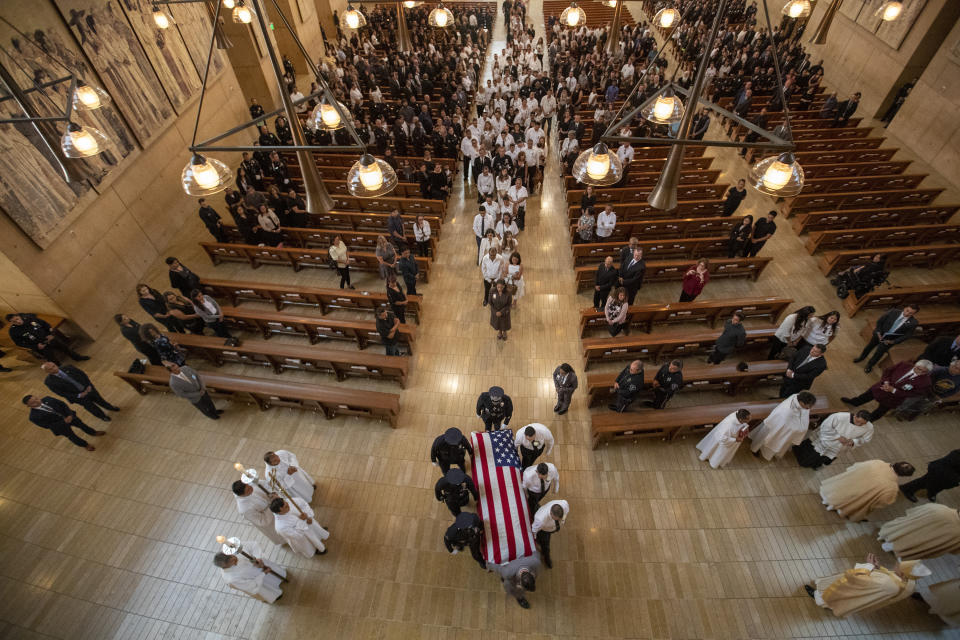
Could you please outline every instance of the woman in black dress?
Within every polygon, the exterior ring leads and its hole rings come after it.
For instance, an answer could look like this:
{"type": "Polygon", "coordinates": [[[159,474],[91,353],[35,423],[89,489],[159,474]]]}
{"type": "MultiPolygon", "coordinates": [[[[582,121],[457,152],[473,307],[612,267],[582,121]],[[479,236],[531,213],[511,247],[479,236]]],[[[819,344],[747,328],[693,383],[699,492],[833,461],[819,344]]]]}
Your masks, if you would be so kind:
{"type": "Polygon", "coordinates": [[[143,340],[140,336],[140,324],[123,314],[115,314],[114,319],[120,328],[121,333],[131,344],[138,352],[147,357],[150,363],[158,366],[162,365],[160,355],[150,343],[143,340]]]}
{"type": "Polygon", "coordinates": [[[407,302],[407,297],[395,275],[391,273],[388,276],[386,282],[386,290],[388,301],[392,310],[401,323],[405,323],[405,313],[407,302]]]}
{"type": "Polygon", "coordinates": [[[497,330],[497,335],[498,339],[507,340],[507,333],[511,328],[511,315],[512,297],[506,289],[506,285],[503,279],[497,280],[493,289],[491,289],[488,300],[491,313],[490,323],[493,328],[497,330]]]}
{"type": "Polygon", "coordinates": [[[728,247],[728,258],[733,258],[744,254],[750,239],[752,233],[753,223],[753,215],[746,215],[739,225],[733,228],[730,233],[728,247]]]}
{"type": "Polygon", "coordinates": [[[137,285],[138,300],[140,305],[149,315],[162,324],[170,331],[181,333],[185,332],[183,324],[171,314],[162,295],[156,290],[142,283],[137,285]]]}
{"type": "Polygon", "coordinates": [[[745,187],[745,180],[740,179],[736,186],[730,188],[724,202],[723,216],[731,216],[737,209],[745,198],[747,194],[745,187]]]}

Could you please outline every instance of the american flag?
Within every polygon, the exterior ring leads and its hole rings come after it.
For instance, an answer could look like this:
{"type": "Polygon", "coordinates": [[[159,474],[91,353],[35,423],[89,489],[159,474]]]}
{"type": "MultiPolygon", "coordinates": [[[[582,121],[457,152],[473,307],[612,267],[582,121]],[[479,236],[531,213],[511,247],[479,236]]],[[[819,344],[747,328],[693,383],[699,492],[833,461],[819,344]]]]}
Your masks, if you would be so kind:
{"type": "Polygon", "coordinates": [[[477,505],[478,513],[484,524],[485,540],[483,555],[488,563],[502,564],[533,553],[535,549],[530,518],[521,486],[521,462],[515,448],[513,432],[507,428],[492,432],[474,432],[471,437],[474,455],[472,469],[480,497],[477,505]]]}

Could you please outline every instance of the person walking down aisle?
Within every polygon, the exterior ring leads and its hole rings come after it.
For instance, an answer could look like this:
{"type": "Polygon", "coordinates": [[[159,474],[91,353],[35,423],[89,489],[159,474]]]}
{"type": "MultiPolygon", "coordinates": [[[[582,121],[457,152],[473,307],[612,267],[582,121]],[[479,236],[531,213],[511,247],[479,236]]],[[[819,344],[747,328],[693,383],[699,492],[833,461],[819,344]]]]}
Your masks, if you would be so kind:
{"type": "Polygon", "coordinates": [[[447,473],[452,465],[458,465],[462,471],[466,471],[466,465],[465,458],[467,453],[471,452],[471,446],[461,431],[456,428],[448,428],[445,433],[435,439],[431,447],[430,460],[435,466],[439,466],[443,474],[447,473]]]}
{"type": "Polygon", "coordinates": [[[928,500],[935,503],[938,494],[943,491],[960,486],[960,449],[956,449],[941,458],[928,462],[927,473],[923,476],[903,485],[900,489],[906,498],[913,502],[917,501],[915,494],[922,489],[926,491],[928,500]]]}
{"type": "Polygon", "coordinates": [[[553,380],[555,385],[557,396],[557,402],[553,410],[559,415],[563,415],[567,412],[572,400],[572,396],[574,392],[578,387],[578,379],[571,366],[564,362],[553,371],[553,380]]]}
{"type": "Polygon", "coordinates": [[[947,554],[960,552],[960,512],[955,508],[932,503],[909,508],[904,515],[884,524],[878,533],[878,539],[883,542],[882,550],[894,553],[900,560],[912,560],[932,558],[947,554]]]}
{"type": "Polygon", "coordinates": [[[475,414],[483,420],[486,431],[496,431],[509,425],[513,412],[513,404],[510,396],[506,395],[501,387],[493,386],[486,392],[482,392],[478,397],[475,414]]]}
{"type": "Polygon", "coordinates": [[[493,289],[489,292],[490,320],[491,327],[497,330],[497,338],[506,341],[508,332],[511,328],[511,311],[513,299],[511,295],[506,289],[506,283],[502,278],[496,281],[493,289]]]}
{"type": "Polygon", "coordinates": [[[898,478],[914,475],[914,467],[906,462],[887,463],[881,460],[871,460],[854,464],[842,473],[825,480],[821,483],[820,496],[828,511],[836,511],[838,515],[854,522],[864,520],[871,511],[894,503],[899,493],[898,478]]]}
{"type": "Polygon", "coordinates": [[[262,559],[262,550],[256,542],[244,541],[239,544],[244,552],[255,559],[251,560],[241,553],[229,554],[218,552],[214,558],[214,564],[221,569],[221,576],[227,585],[255,599],[272,604],[282,596],[281,584],[286,581],[286,570],[281,566],[262,559]]]}
{"type": "Polygon", "coordinates": [[[710,431],[695,447],[701,452],[699,457],[701,461],[708,460],[711,468],[716,469],[727,465],[734,457],[740,445],[746,437],[749,429],[750,412],[744,408],[730,414],[714,427],[710,431]]]}
{"type": "Polygon", "coordinates": [[[552,536],[558,533],[563,525],[569,512],[568,502],[564,500],[552,500],[538,509],[533,519],[532,528],[536,542],[539,545],[543,564],[549,569],[553,567],[550,555],[550,544],[552,536]]]}
{"type": "Polygon", "coordinates": [[[309,503],[312,499],[316,484],[313,478],[302,468],[296,455],[289,451],[283,449],[275,451],[268,451],[263,457],[265,464],[264,477],[269,480],[272,488],[278,491],[281,486],[293,496],[301,498],[309,503]]]}
{"type": "Polygon", "coordinates": [[[917,578],[930,575],[930,570],[918,562],[912,561],[901,562],[894,570],[889,570],[880,565],[875,554],[868,554],[865,563],[857,563],[854,568],[842,573],[816,579],[813,586],[805,585],[806,592],[821,607],[829,609],[838,617],[845,617],[854,613],[860,613],[886,606],[907,598],[914,592],[917,578]]]}
{"type": "Polygon", "coordinates": [[[751,442],[751,451],[758,456],[762,455],[764,459],[769,460],[782,458],[792,447],[800,444],[806,435],[809,427],[809,412],[816,402],[816,397],[808,391],[802,391],[782,401],[749,435],[751,442]]]}
{"type": "Polygon", "coordinates": [[[291,550],[307,558],[328,553],[324,541],[330,537],[330,533],[315,521],[314,512],[306,501],[298,497],[293,497],[293,506],[283,498],[275,498],[270,505],[270,509],[274,514],[276,531],[285,541],[289,545],[291,550]]]}

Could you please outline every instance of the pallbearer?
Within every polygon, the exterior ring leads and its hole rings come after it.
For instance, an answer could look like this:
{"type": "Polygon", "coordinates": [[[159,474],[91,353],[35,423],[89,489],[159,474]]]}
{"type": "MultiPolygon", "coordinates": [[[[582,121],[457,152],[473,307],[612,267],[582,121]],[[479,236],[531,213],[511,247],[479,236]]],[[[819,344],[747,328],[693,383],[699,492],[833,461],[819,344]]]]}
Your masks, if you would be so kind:
{"type": "Polygon", "coordinates": [[[437,482],[435,486],[435,494],[436,500],[445,502],[451,513],[455,516],[459,515],[462,507],[468,504],[471,493],[475,501],[480,499],[474,482],[460,469],[451,469],[441,478],[437,482]]]}
{"type": "Polygon", "coordinates": [[[483,523],[477,514],[468,512],[461,512],[457,516],[455,521],[447,530],[444,536],[444,543],[448,551],[454,555],[468,546],[472,556],[479,564],[482,569],[486,569],[486,563],[481,552],[481,540],[483,532],[483,523]]]}
{"type": "Polygon", "coordinates": [[[445,433],[434,440],[430,453],[431,461],[434,465],[439,465],[443,474],[447,473],[452,465],[460,466],[461,470],[466,471],[465,455],[470,451],[470,445],[460,430],[456,428],[450,428],[445,433]]]}
{"type": "Polygon", "coordinates": [[[554,444],[554,438],[551,432],[545,425],[538,423],[532,423],[517,432],[515,439],[515,444],[521,459],[521,470],[533,465],[538,458],[543,454],[549,455],[552,451],[554,444]]]}

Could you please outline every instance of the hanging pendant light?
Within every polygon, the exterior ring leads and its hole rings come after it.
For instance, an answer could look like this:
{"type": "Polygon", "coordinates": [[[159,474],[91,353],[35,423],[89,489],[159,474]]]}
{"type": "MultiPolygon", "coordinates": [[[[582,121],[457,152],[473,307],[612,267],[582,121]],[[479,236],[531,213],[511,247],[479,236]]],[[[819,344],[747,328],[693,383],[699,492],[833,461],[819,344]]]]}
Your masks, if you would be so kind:
{"type": "Polygon", "coordinates": [[[436,8],[431,11],[428,17],[428,24],[433,27],[444,28],[451,25],[454,21],[454,17],[451,11],[441,3],[436,8]]]}
{"type": "Polygon", "coordinates": [[[751,167],[748,177],[750,183],[758,192],[777,197],[791,197],[800,193],[804,185],[804,171],[791,152],[786,152],[776,156],[771,156],[760,160],[751,167]]]}
{"type": "Polygon", "coordinates": [[[422,4],[422,3],[416,0],[404,0],[402,4],[403,4],[404,8],[408,9],[412,9],[422,4]]]}
{"type": "Polygon", "coordinates": [[[96,155],[104,151],[109,144],[109,140],[103,132],[93,127],[80,125],[71,121],[61,139],[61,147],[64,154],[67,158],[82,158],[96,155]]]}
{"type": "Polygon", "coordinates": [[[236,4],[236,0],[223,0],[222,3],[223,7],[227,9],[231,9],[235,8],[236,4]]]}
{"type": "Polygon", "coordinates": [[[110,96],[101,87],[88,85],[82,80],[78,79],[77,86],[72,99],[74,109],[88,111],[95,110],[111,102],[110,96]]]}
{"type": "Polygon", "coordinates": [[[172,17],[166,12],[160,9],[158,5],[154,4],[152,8],[152,15],[156,26],[161,29],[166,29],[175,23],[172,17]]]}
{"type": "Polygon", "coordinates": [[[344,28],[356,30],[367,25],[367,21],[363,13],[353,8],[353,5],[348,5],[347,9],[341,17],[341,26],[344,28]]]}
{"type": "Polygon", "coordinates": [[[308,123],[312,128],[328,131],[336,131],[346,126],[346,120],[351,119],[350,114],[345,105],[335,100],[332,102],[325,96],[321,101],[314,109],[311,115],[308,123]]]}
{"type": "Polygon", "coordinates": [[[398,177],[394,169],[386,162],[365,152],[352,166],[347,175],[347,188],[352,196],[371,198],[381,196],[393,190],[398,185],[398,177]]]}
{"type": "Polygon", "coordinates": [[[208,196],[224,190],[230,185],[232,174],[231,170],[222,162],[213,158],[207,158],[195,153],[182,171],[181,180],[184,191],[190,196],[208,196]]]}
{"type": "Polygon", "coordinates": [[[252,21],[254,16],[253,9],[245,5],[244,0],[237,0],[236,5],[233,10],[232,15],[235,23],[250,24],[252,21]]]}
{"type": "Polygon", "coordinates": [[[790,0],[782,7],[782,14],[790,18],[796,19],[808,17],[811,13],[812,9],[810,0],[790,0]]]}
{"type": "Polygon", "coordinates": [[[617,4],[618,4],[619,0],[602,0],[601,3],[605,6],[612,8],[616,8],[617,4]]]}
{"type": "Polygon", "coordinates": [[[576,2],[572,2],[569,7],[563,10],[560,16],[561,23],[569,27],[574,28],[586,23],[586,17],[584,10],[579,7],[576,2]]]}
{"type": "Polygon", "coordinates": [[[671,29],[679,24],[681,17],[681,13],[672,7],[665,7],[657,12],[654,17],[654,23],[662,29],[671,29]]]}
{"type": "Polygon", "coordinates": [[[656,124],[672,124],[678,122],[682,119],[684,111],[684,105],[680,99],[671,88],[667,88],[664,92],[657,97],[655,101],[642,109],[641,113],[644,118],[656,124]]]}
{"type": "Polygon", "coordinates": [[[903,3],[899,1],[892,1],[892,0],[883,3],[877,11],[875,15],[881,18],[881,20],[888,22],[895,20],[900,17],[903,9],[903,3]]]}
{"type": "Polygon", "coordinates": [[[572,174],[578,181],[584,184],[596,186],[608,186],[617,182],[622,178],[623,174],[622,164],[616,153],[610,151],[605,143],[601,142],[581,153],[574,162],[572,174]]]}

